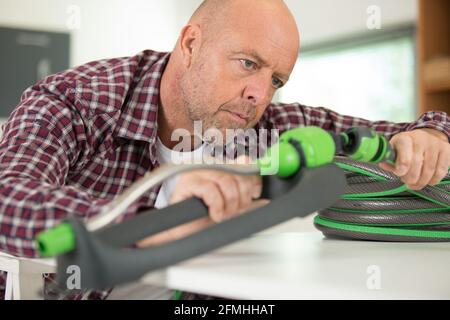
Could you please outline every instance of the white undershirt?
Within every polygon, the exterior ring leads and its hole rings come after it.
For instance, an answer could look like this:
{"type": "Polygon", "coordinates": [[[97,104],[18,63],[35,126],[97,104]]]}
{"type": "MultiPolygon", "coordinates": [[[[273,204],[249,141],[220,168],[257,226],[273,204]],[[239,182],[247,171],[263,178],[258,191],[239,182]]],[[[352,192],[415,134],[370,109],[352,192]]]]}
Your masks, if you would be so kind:
{"type": "MultiPolygon", "coordinates": [[[[161,141],[158,136],[156,144],[156,153],[157,159],[160,164],[184,164],[201,163],[203,158],[204,145],[202,145],[193,151],[189,152],[184,152],[174,151],[166,147],[161,141]]],[[[168,179],[163,183],[159,192],[155,203],[155,207],[159,209],[164,207],[168,205],[172,192],[176,184],[177,177],[173,177],[168,179]]]]}

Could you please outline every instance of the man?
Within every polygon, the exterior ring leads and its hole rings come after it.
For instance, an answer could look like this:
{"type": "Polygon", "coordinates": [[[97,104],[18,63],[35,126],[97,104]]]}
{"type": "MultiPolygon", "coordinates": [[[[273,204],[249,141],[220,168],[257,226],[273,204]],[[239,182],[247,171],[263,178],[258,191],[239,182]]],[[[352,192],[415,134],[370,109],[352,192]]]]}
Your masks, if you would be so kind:
{"type": "MultiPolygon", "coordinates": [[[[192,133],[194,121],[201,121],[204,128],[258,128],[277,129],[282,132],[293,127],[311,125],[338,132],[353,126],[369,126],[388,137],[399,154],[395,167],[383,164],[383,168],[392,171],[414,190],[439,183],[446,174],[450,165],[450,119],[445,113],[435,112],[426,113],[413,123],[374,122],[340,115],[328,109],[307,107],[299,104],[270,104],[274,93],[288,81],[299,52],[299,36],[295,21],[285,4],[280,0],[206,0],[182,30],[172,54],[147,51],[133,57],[93,62],[47,78],[25,91],[19,104],[4,127],[4,135],[0,145],[0,231],[0,250],[22,256],[37,257],[33,241],[35,234],[56,224],[70,213],[87,219],[99,213],[101,208],[148,171],[169,160],[172,149],[177,142],[170,139],[174,130],[182,128],[192,133]]],[[[247,178],[214,172],[191,172],[166,185],[164,190],[155,189],[131,206],[122,220],[132,216],[142,209],[154,207],[158,199],[161,205],[195,196],[201,198],[208,206],[212,217],[142,241],[138,245],[145,246],[182,237],[208,224],[226,219],[247,209],[261,195],[261,181],[257,176],[247,178]]],[[[199,147],[193,138],[193,149],[199,147]]]]}

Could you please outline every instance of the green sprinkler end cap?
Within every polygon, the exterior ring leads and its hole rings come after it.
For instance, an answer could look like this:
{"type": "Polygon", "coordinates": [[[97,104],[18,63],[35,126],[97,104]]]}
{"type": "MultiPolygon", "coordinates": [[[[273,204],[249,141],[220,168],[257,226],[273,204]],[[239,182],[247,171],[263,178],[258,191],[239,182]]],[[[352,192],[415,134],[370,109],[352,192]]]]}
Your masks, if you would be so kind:
{"type": "Polygon", "coordinates": [[[272,146],[267,152],[265,156],[259,159],[257,163],[260,169],[260,174],[264,176],[265,175],[276,175],[282,178],[290,177],[296,174],[300,170],[301,164],[301,160],[299,155],[295,147],[288,143],[280,142],[272,146]]]}
{"type": "Polygon", "coordinates": [[[63,223],[51,229],[41,233],[37,235],[36,240],[37,241],[39,254],[43,257],[51,257],[66,253],[72,251],[76,246],[75,235],[71,225],[67,223],[63,223]]]}

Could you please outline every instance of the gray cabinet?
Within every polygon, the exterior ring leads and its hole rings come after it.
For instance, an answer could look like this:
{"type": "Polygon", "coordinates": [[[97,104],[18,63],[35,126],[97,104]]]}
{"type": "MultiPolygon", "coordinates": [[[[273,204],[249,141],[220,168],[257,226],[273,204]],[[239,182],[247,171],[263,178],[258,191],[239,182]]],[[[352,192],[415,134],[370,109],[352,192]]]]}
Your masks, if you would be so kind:
{"type": "Polygon", "coordinates": [[[21,95],[25,89],[39,80],[47,76],[69,68],[70,40],[70,36],[68,33],[42,32],[33,30],[17,29],[0,27],[0,118],[6,118],[17,105],[21,95]]]}

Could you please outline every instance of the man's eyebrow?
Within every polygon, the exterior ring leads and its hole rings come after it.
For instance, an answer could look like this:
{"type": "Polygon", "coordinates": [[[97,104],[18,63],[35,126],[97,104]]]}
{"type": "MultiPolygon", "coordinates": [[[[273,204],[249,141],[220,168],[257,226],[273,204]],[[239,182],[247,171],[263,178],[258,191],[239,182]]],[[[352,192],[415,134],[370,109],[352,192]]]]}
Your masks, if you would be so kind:
{"type": "MultiPolygon", "coordinates": [[[[255,59],[258,64],[265,67],[269,66],[269,63],[263,58],[255,51],[253,50],[251,50],[247,52],[245,51],[234,51],[233,54],[241,54],[245,55],[250,56],[254,59],[255,59]]],[[[289,79],[289,76],[278,72],[275,72],[274,75],[282,80],[284,80],[286,83],[289,79]]]]}
{"type": "Polygon", "coordinates": [[[255,59],[257,63],[263,66],[268,66],[269,64],[266,60],[261,57],[256,51],[252,50],[250,51],[234,51],[233,54],[241,54],[245,55],[250,56],[254,59],[255,59]]]}

